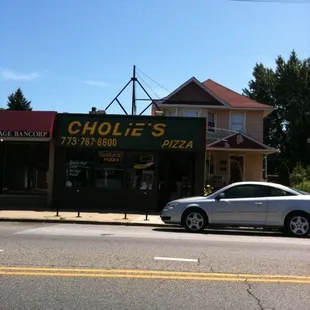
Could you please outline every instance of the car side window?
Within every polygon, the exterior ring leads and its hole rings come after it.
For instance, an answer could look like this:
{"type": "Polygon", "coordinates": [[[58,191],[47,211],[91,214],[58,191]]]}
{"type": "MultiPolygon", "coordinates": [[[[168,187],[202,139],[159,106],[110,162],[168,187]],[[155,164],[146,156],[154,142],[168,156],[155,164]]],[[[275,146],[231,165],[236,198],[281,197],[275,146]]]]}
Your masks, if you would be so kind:
{"type": "Polygon", "coordinates": [[[267,196],[272,197],[276,197],[291,196],[295,196],[295,194],[288,192],[287,191],[272,187],[270,187],[270,194],[267,196]]]}
{"type": "Polygon", "coordinates": [[[249,198],[263,197],[267,197],[268,195],[264,186],[258,185],[239,185],[232,187],[227,190],[224,192],[225,196],[224,199],[249,198]]]}

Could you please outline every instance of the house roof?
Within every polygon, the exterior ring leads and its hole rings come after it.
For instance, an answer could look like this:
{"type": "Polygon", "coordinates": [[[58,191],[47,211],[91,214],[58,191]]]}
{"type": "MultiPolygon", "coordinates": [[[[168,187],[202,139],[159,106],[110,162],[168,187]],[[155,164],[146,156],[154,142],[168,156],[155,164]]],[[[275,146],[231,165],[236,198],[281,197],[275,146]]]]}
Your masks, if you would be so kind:
{"type": "Polygon", "coordinates": [[[210,79],[209,79],[202,83],[209,91],[210,92],[234,108],[253,108],[272,109],[272,107],[268,105],[259,103],[224,86],[210,79]]]}
{"type": "Polygon", "coordinates": [[[207,148],[226,149],[238,149],[242,150],[246,149],[266,151],[278,152],[278,150],[274,148],[272,148],[262,143],[257,141],[254,139],[243,133],[236,132],[214,142],[207,145],[207,148]]]}

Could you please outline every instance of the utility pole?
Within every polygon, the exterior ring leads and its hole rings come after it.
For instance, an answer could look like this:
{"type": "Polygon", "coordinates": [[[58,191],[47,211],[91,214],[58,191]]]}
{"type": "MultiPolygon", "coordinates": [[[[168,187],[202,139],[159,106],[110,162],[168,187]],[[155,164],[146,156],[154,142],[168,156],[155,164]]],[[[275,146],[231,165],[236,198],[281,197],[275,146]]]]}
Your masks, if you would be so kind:
{"type": "Polygon", "coordinates": [[[132,115],[136,115],[136,89],[135,85],[136,81],[136,67],[134,64],[133,69],[132,86],[132,115]]]}

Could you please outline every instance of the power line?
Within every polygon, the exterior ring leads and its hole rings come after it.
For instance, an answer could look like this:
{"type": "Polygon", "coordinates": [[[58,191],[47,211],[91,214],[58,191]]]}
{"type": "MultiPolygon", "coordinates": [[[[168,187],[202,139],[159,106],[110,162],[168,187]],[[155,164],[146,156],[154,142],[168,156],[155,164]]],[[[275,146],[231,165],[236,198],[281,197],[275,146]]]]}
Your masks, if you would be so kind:
{"type": "Polygon", "coordinates": [[[153,79],[143,72],[138,68],[137,69],[137,70],[150,80],[156,84],[160,87],[167,91],[168,93],[172,92],[170,91],[160,84],[153,79]]]}
{"type": "Polygon", "coordinates": [[[162,99],[158,96],[159,95],[154,92],[156,91],[153,91],[153,90],[148,84],[141,76],[138,72],[137,75],[148,88],[158,99],[162,99]]]}

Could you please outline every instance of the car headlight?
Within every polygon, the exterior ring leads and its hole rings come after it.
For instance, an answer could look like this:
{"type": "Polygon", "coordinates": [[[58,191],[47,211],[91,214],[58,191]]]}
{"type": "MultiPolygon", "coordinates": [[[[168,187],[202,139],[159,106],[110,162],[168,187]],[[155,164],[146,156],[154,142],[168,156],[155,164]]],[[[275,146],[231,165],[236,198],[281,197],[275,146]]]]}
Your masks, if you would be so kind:
{"type": "Polygon", "coordinates": [[[173,202],[169,203],[166,205],[162,211],[165,212],[173,209],[180,203],[176,202],[173,202]]]}

